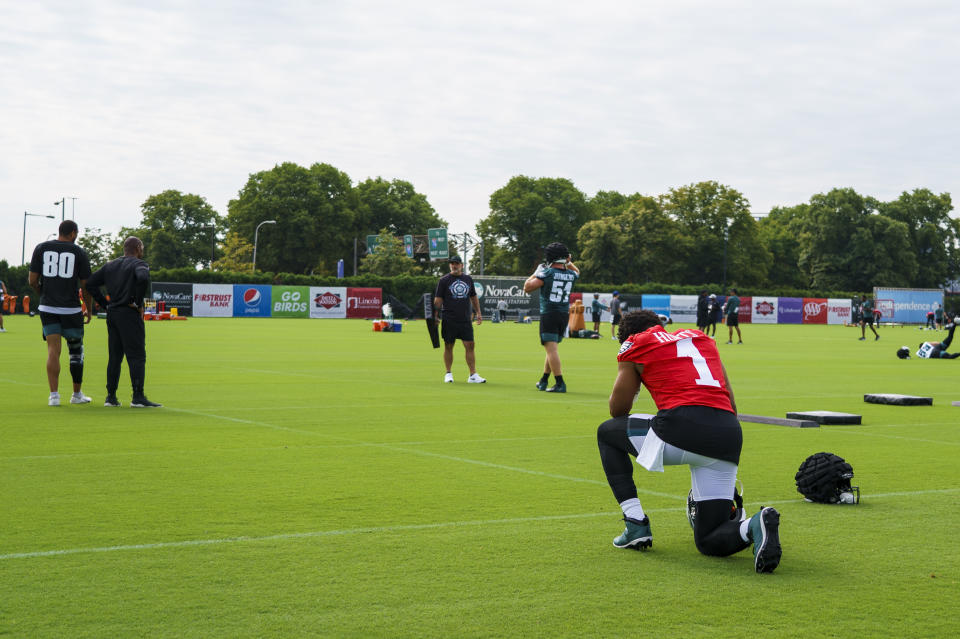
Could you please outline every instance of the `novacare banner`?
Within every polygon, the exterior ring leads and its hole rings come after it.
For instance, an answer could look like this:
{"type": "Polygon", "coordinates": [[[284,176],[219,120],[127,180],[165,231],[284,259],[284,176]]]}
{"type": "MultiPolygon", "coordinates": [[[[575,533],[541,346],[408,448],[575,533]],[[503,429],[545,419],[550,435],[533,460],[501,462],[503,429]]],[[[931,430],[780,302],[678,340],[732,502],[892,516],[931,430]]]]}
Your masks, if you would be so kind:
{"type": "Polygon", "coordinates": [[[309,295],[309,287],[305,286],[273,286],[272,297],[272,308],[271,315],[274,317],[283,317],[304,318],[309,317],[308,303],[309,295]]]}
{"type": "Polygon", "coordinates": [[[193,284],[193,317],[233,317],[233,302],[234,284],[193,284]]]}
{"type": "Polygon", "coordinates": [[[530,294],[523,292],[524,277],[502,277],[478,276],[471,275],[484,319],[492,318],[499,302],[502,300],[507,302],[507,318],[515,320],[528,315],[535,317],[539,317],[539,302],[540,294],[539,289],[530,294]]]}
{"type": "Polygon", "coordinates": [[[309,318],[332,318],[343,319],[347,317],[347,287],[310,287],[308,292],[309,298],[309,318]]]}

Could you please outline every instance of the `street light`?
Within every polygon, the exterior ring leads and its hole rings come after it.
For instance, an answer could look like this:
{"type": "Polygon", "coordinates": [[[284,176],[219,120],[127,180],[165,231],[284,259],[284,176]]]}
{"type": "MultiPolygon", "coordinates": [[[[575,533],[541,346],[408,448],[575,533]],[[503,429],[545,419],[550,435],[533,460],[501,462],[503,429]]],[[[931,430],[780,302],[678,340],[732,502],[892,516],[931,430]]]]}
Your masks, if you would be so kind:
{"type": "Polygon", "coordinates": [[[730,221],[725,224],[724,233],[724,241],[723,264],[723,277],[721,294],[725,294],[727,291],[726,286],[727,264],[727,254],[730,228],[732,225],[732,221],[730,221]]]}
{"type": "Polygon", "coordinates": [[[262,226],[266,224],[274,224],[278,223],[274,220],[267,220],[262,222],[256,227],[255,234],[255,239],[253,255],[253,260],[252,271],[255,272],[257,250],[258,236],[259,231],[262,226]]]}
{"type": "Polygon", "coordinates": [[[216,225],[209,225],[200,227],[202,229],[211,231],[211,250],[210,267],[212,270],[212,264],[215,258],[215,247],[216,229],[216,225]]]}
{"type": "Polygon", "coordinates": [[[65,221],[65,200],[69,197],[72,201],[72,218],[75,219],[75,200],[80,198],[70,196],[66,196],[55,202],[54,201],[54,206],[61,206],[61,221],[65,221]]]}
{"type": "Polygon", "coordinates": [[[22,256],[21,261],[21,265],[25,264],[25,242],[26,220],[27,216],[43,217],[51,219],[55,219],[55,216],[51,215],[31,214],[25,211],[24,213],[23,236],[22,256]]]}

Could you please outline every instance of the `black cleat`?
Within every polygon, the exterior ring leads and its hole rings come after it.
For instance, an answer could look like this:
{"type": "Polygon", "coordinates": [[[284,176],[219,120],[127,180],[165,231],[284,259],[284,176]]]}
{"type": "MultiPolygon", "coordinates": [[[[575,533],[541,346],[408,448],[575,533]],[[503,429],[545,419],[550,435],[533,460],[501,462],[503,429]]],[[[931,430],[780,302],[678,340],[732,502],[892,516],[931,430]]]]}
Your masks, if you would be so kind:
{"type": "Polygon", "coordinates": [[[106,407],[121,407],[121,403],[118,399],[114,394],[110,394],[105,398],[104,405],[106,407]]]}
{"type": "Polygon", "coordinates": [[[162,404],[152,402],[144,395],[140,395],[138,396],[134,396],[131,402],[131,407],[145,407],[149,408],[154,407],[162,407],[162,404]]]}

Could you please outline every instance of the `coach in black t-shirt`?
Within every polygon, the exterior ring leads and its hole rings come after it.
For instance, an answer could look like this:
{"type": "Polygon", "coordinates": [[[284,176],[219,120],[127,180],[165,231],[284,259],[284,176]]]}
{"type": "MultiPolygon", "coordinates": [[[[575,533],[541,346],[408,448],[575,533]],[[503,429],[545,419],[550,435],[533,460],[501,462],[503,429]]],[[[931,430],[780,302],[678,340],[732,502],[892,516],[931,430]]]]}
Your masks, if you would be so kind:
{"type": "Polygon", "coordinates": [[[464,273],[462,259],[455,255],[449,258],[450,273],[440,279],[435,290],[433,307],[435,314],[439,312],[442,320],[441,329],[444,345],[443,359],[446,369],[444,383],[454,382],[451,370],[453,362],[453,349],[457,339],[461,340],[465,349],[465,357],[470,373],[467,383],[486,383],[485,379],[476,374],[474,334],[471,319],[471,312],[475,312],[478,326],[483,322],[479,303],[472,278],[464,273]]]}
{"type": "Polygon", "coordinates": [[[140,238],[130,236],[123,243],[124,256],[107,263],[88,279],[87,288],[94,299],[107,310],[108,345],[109,357],[107,369],[107,395],[104,406],[113,407],[122,406],[116,396],[122,362],[126,356],[132,387],[131,407],[158,407],[162,405],[149,401],[144,394],[145,368],[145,331],[143,317],[143,301],[149,282],[149,267],[143,259],[144,247],[140,238]],[[106,287],[109,300],[104,297],[100,287],[106,287]]]}
{"type": "Polygon", "coordinates": [[[83,345],[84,325],[91,321],[92,301],[88,294],[84,295],[86,309],[81,305],[80,292],[90,275],[90,264],[86,252],[75,244],[79,229],[73,220],[65,220],[60,224],[58,239],[43,242],[36,247],[32,256],[29,275],[29,285],[40,295],[39,310],[41,318],[43,337],[47,343],[47,357],[46,368],[50,392],[48,406],[60,406],[60,396],[58,391],[60,370],[61,336],[66,340],[68,346],[70,371],[73,382],[73,393],[70,404],[85,404],[92,400],[81,392],[84,356],[83,345]]]}

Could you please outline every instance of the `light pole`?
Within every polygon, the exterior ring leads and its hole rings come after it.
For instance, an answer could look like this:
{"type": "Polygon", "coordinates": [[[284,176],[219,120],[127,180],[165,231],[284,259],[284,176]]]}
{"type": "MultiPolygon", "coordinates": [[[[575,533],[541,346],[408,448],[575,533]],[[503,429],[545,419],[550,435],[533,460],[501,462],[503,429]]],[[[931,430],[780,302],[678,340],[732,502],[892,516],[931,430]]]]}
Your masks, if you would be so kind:
{"type": "Polygon", "coordinates": [[[257,247],[258,239],[258,234],[260,229],[263,225],[270,224],[274,224],[278,223],[274,220],[267,220],[262,222],[256,227],[255,234],[255,239],[253,255],[253,260],[252,271],[255,272],[256,264],[257,247]]]}
{"type": "Polygon", "coordinates": [[[723,264],[723,277],[721,294],[726,294],[727,291],[726,286],[727,260],[727,255],[730,225],[731,224],[726,224],[724,231],[724,241],[723,264]]]}
{"type": "Polygon", "coordinates": [[[69,197],[72,201],[72,219],[75,219],[75,201],[79,197],[66,196],[55,202],[54,201],[54,206],[61,206],[61,221],[65,221],[65,200],[69,197]]]}
{"type": "Polygon", "coordinates": [[[211,231],[211,250],[210,267],[212,270],[212,264],[215,258],[215,247],[216,225],[201,226],[200,228],[211,231]]]}
{"type": "Polygon", "coordinates": [[[27,216],[43,217],[51,219],[55,219],[54,215],[31,214],[25,211],[24,213],[23,236],[22,256],[21,261],[21,265],[25,264],[25,242],[26,220],[27,216]]]}

